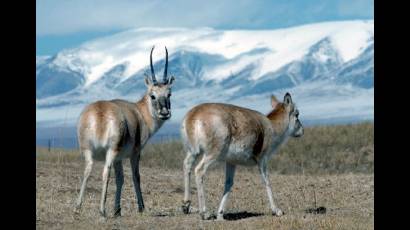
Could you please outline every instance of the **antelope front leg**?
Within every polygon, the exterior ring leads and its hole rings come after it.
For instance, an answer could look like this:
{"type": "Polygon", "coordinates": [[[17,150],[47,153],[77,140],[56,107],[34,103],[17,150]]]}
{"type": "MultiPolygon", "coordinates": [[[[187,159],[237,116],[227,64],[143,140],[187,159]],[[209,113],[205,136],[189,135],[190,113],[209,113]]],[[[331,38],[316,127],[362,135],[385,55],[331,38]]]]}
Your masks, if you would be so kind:
{"type": "Polygon", "coordinates": [[[115,162],[114,163],[114,168],[116,180],[116,190],[114,208],[114,217],[122,216],[121,215],[121,207],[120,203],[121,199],[121,195],[122,187],[124,182],[123,167],[122,162],[123,161],[119,160],[115,162]]]}
{"type": "Polygon", "coordinates": [[[107,191],[109,180],[110,171],[113,161],[114,155],[115,157],[115,152],[112,150],[108,150],[106,157],[105,163],[103,171],[103,182],[101,199],[100,208],[100,214],[104,217],[106,217],[106,207],[105,207],[107,195],[107,191]]]}
{"type": "Polygon", "coordinates": [[[259,165],[260,175],[261,173],[262,180],[266,188],[272,212],[273,215],[280,216],[284,214],[282,210],[278,208],[277,207],[273,199],[272,191],[271,187],[267,174],[267,169],[266,164],[267,163],[263,162],[259,165]]]}
{"type": "Polygon", "coordinates": [[[144,208],[144,204],[140,186],[140,178],[139,167],[140,151],[136,152],[132,155],[130,160],[131,164],[132,172],[134,187],[136,194],[138,205],[138,212],[143,212],[144,208]]]}
{"type": "Polygon", "coordinates": [[[190,180],[191,172],[193,164],[195,160],[195,155],[194,155],[190,152],[188,152],[184,161],[184,167],[183,165],[184,173],[184,197],[183,202],[182,209],[185,214],[188,214],[190,209],[191,201],[190,180]]]}
{"type": "Polygon", "coordinates": [[[217,218],[218,220],[222,220],[224,219],[223,216],[225,206],[229,196],[231,192],[231,189],[234,183],[235,165],[234,165],[227,163],[226,164],[225,177],[226,175],[225,185],[223,197],[220,203],[220,205],[218,209],[218,213],[217,218]]]}

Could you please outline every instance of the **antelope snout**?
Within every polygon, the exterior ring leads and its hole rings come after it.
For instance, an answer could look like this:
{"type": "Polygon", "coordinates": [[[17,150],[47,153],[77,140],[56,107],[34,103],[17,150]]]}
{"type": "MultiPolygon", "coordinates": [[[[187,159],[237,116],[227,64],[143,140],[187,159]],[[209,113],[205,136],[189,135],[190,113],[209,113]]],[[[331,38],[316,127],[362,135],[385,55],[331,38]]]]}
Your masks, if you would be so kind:
{"type": "Polygon", "coordinates": [[[159,112],[159,117],[164,120],[169,119],[171,116],[170,110],[166,109],[168,108],[163,107],[159,112]]]}
{"type": "Polygon", "coordinates": [[[294,136],[296,137],[300,137],[303,136],[304,132],[304,130],[303,126],[300,126],[298,130],[296,131],[294,136]]]}
{"type": "Polygon", "coordinates": [[[304,132],[304,131],[303,127],[299,127],[301,128],[296,132],[295,137],[299,137],[303,136],[304,132]]]}
{"type": "Polygon", "coordinates": [[[294,130],[293,136],[295,137],[299,137],[303,136],[304,132],[304,129],[300,121],[298,119],[296,122],[295,132],[294,130]]]}

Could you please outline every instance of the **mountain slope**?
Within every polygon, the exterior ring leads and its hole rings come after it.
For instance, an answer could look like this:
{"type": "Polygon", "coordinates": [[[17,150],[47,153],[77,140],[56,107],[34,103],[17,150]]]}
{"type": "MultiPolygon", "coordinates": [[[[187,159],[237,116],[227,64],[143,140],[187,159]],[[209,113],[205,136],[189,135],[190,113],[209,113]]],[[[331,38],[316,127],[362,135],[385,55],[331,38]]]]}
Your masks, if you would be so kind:
{"type": "Polygon", "coordinates": [[[156,45],[153,57],[157,78],[161,78],[164,64],[164,44],[169,48],[169,73],[175,76],[173,103],[173,121],[178,122],[189,108],[196,104],[207,101],[216,101],[234,103],[263,111],[267,109],[269,95],[273,93],[279,94],[289,91],[296,95],[295,101],[307,111],[307,117],[312,120],[329,119],[341,119],[346,116],[353,119],[373,118],[372,103],[369,99],[373,94],[374,56],[374,22],[370,21],[347,21],[319,23],[274,30],[216,30],[209,28],[186,29],[182,28],[145,28],[135,29],[87,42],[74,49],[65,50],[52,57],[37,57],[36,80],[38,121],[67,120],[73,122],[84,105],[93,101],[103,99],[122,98],[135,101],[145,92],[143,77],[144,72],[149,72],[149,51],[152,45],[156,45]],[[359,112],[349,113],[349,109],[341,113],[341,108],[349,108],[343,101],[351,101],[359,112]],[[318,100],[323,102],[321,109],[316,111],[308,109],[308,105],[318,100]],[[61,111],[73,111],[68,116],[61,111]]]}

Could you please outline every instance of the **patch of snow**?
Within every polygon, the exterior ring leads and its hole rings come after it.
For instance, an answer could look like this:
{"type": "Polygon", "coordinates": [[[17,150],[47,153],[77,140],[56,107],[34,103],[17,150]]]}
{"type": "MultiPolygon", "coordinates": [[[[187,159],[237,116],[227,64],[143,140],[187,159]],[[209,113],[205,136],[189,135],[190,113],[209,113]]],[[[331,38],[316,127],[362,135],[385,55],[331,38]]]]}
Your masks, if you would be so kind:
{"type": "MultiPolygon", "coordinates": [[[[288,28],[272,30],[216,30],[209,28],[196,28],[192,29],[180,28],[146,28],[134,29],[110,36],[101,38],[85,43],[78,48],[59,53],[54,63],[59,66],[66,66],[73,70],[84,74],[86,79],[85,87],[89,86],[114,66],[125,62],[129,63],[122,80],[126,79],[149,65],[149,53],[152,46],[156,46],[153,55],[154,62],[163,59],[165,55],[164,46],[168,47],[170,54],[184,50],[191,50],[213,54],[221,55],[228,59],[232,59],[230,62],[216,67],[205,75],[205,79],[225,78],[232,71],[238,71],[243,66],[258,60],[259,65],[258,70],[249,78],[255,80],[267,73],[272,72],[291,62],[304,56],[311,46],[324,38],[329,37],[345,62],[357,57],[368,44],[370,38],[374,36],[374,22],[370,21],[350,21],[328,22],[311,24],[288,28]],[[257,48],[267,48],[272,51],[260,56],[245,56],[237,60],[233,59],[242,53],[248,52],[257,48]]],[[[319,58],[325,59],[325,56],[319,58]]]]}

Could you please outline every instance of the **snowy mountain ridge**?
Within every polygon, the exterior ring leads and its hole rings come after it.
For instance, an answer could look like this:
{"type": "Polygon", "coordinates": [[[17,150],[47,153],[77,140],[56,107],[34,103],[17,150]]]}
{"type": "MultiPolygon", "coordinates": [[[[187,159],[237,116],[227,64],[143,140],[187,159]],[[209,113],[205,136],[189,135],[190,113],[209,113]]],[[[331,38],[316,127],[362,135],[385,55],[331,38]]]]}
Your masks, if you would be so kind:
{"type": "Polygon", "coordinates": [[[152,46],[156,46],[153,55],[154,67],[158,77],[162,74],[164,63],[164,44],[169,50],[169,73],[175,75],[176,79],[173,96],[173,121],[178,122],[189,108],[201,102],[216,101],[231,103],[249,107],[265,112],[269,109],[269,95],[273,93],[280,95],[286,91],[291,92],[300,107],[301,116],[311,120],[330,119],[373,119],[374,41],[374,20],[356,20],[318,23],[273,30],[217,30],[210,28],[139,28],[96,39],[85,43],[76,48],[64,50],[52,57],[36,57],[36,80],[37,122],[65,120],[74,122],[84,105],[95,100],[121,98],[136,101],[144,92],[143,73],[149,70],[149,52],[152,46]],[[312,105],[319,102],[322,104],[316,111],[312,105]]]}

